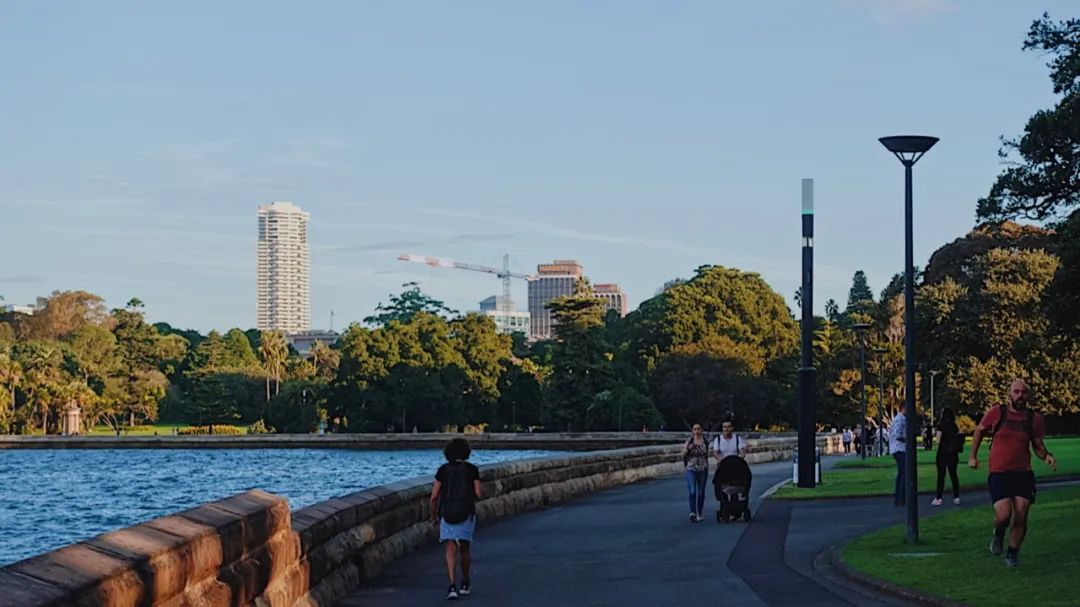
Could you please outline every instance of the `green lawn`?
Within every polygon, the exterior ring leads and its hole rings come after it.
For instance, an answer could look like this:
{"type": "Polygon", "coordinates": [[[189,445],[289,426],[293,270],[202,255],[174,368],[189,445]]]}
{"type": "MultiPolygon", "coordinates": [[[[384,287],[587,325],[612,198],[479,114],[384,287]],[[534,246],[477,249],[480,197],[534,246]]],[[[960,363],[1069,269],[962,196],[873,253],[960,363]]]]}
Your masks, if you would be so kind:
{"type": "MultiPolygon", "coordinates": [[[[836,464],[836,469],[823,473],[822,484],[814,488],[797,488],[789,483],[776,492],[773,497],[779,499],[810,499],[830,497],[859,497],[892,494],[895,480],[895,463],[891,456],[868,458],[865,462],[853,455],[836,464]]],[[[1057,473],[1051,473],[1047,466],[1033,456],[1033,468],[1038,478],[1045,479],[1057,476],[1080,474],[1080,438],[1052,438],[1046,440],[1047,448],[1055,455],[1058,465],[1057,473]]],[[[987,472],[987,459],[989,451],[984,443],[980,453],[980,470],[972,470],[967,465],[968,449],[961,453],[958,474],[962,489],[971,489],[985,487],[987,472]]],[[[918,472],[920,492],[935,490],[936,470],[933,451],[919,450],[918,455],[918,472]]],[[[951,486],[946,477],[945,494],[949,494],[951,486]]]]}
{"type": "MultiPolygon", "coordinates": [[[[122,430],[121,434],[129,436],[152,436],[156,433],[161,436],[172,436],[174,428],[181,428],[189,426],[189,424],[171,423],[163,423],[150,426],[140,427],[134,431],[126,432],[122,430]]],[[[115,431],[105,425],[99,425],[87,434],[94,436],[98,436],[102,435],[115,436],[115,431]]]]}
{"type": "Polygon", "coordinates": [[[993,556],[988,549],[992,515],[988,507],[964,509],[924,519],[920,524],[920,542],[912,547],[904,542],[904,526],[895,526],[863,536],[847,546],[842,555],[844,562],[850,566],[872,576],[905,586],[979,606],[1044,605],[1076,605],[1080,595],[1080,553],[1076,548],[1080,543],[1080,525],[1076,525],[1080,502],[1080,487],[1068,487],[1040,493],[1030,513],[1028,535],[1021,551],[1021,565],[1017,570],[1006,568],[1001,556],[993,556]]]}

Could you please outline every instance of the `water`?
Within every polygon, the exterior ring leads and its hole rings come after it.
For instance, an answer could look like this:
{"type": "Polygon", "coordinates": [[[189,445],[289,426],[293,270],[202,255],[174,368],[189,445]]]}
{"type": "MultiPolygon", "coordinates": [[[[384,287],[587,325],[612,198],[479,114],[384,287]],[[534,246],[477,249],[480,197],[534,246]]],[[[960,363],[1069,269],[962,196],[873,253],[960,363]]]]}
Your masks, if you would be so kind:
{"type": "MultiPolygon", "coordinates": [[[[431,475],[445,460],[439,450],[371,451],[307,449],[191,450],[157,450],[143,449],[97,450],[0,450],[0,566],[103,533],[256,488],[286,497],[294,509],[374,486],[416,476],[431,475]]],[[[550,451],[484,451],[474,451],[469,461],[481,464],[555,454],[550,451]]]]}

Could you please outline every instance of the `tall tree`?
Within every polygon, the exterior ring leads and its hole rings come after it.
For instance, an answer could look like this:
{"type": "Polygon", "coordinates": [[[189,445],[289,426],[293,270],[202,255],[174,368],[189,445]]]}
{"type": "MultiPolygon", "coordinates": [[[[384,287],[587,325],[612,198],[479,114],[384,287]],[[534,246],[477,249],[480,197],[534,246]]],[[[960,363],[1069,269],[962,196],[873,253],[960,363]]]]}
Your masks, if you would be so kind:
{"type": "Polygon", "coordinates": [[[264,372],[266,376],[266,401],[269,402],[271,398],[270,383],[272,378],[275,384],[274,395],[280,392],[281,382],[285,369],[285,365],[288,354],[288,344],[283,334],[278,331],[262,331],[260,339],[260,351],[264,372]]]}
{"type": "Polygon", "coordinates": [[[1003,141],[999,154],[1009,165],[999,176],[986,197],[978,201],[977,213],[980,218],[995,221],[1018,217],[1040,220],[1058,216],[1080,205],[1080,18],[1054,22],[1045,12],[1042,18],[1033,21],[1022,49],[1036,51],[1050,57],[1048,64],[1054,93],[1062,96],[1053,108],[1036,112],[1029,120],[1022,137],[1003,141]]]}
{"type": "Polygon", "coordinates": [[[457,312],[445,306],[443,302],[426,295],[414,281],[402,285],[404,291],[400,294],[390,296],[390,302],[387,304],[379,303],[375,314],[364,319],[364,323],[378,327],[386,325],[393,321],[405,324],[409,323],[416,315],[422,312],[438,316],[442,315],[457,316],[457,312]]]}
{"type": "Polygon", "coordinates": [[[848,313],[855,312],[865,312],[868,307],[873,305],[874,301],[873,293],[869,286],[864,270],[859,270],[854,273],[845,311],[848,313]]]}
{"type": "Polygon", "coordinates": [[[583,429],[587,410],[598,393],[615,387],[611,348],[604,340],[603,303],[589,294],[587,284],[580,280],[576,295],[554,299],[545,306],[553,313],[555,339],[552,356],[553,372],[545,400],[545,418],[553,427],[567,429],[583,429]]]}

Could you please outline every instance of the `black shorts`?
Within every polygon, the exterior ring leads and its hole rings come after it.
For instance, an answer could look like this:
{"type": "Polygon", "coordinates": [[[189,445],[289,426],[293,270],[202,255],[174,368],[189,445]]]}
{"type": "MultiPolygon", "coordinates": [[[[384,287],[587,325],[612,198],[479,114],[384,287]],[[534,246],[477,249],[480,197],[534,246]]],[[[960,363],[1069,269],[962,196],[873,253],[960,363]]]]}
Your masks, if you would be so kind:
{"type": "Polygon", "coordinates": [[[1034,472],[1030,471],[1020,471],[991,473],[988,478],[988,485],[992,501],[995,503],[1000,500],[1015,497],[1026,498],[1030,503],[1035,503],[1036,493],[1036,486],[1034,472]]]}

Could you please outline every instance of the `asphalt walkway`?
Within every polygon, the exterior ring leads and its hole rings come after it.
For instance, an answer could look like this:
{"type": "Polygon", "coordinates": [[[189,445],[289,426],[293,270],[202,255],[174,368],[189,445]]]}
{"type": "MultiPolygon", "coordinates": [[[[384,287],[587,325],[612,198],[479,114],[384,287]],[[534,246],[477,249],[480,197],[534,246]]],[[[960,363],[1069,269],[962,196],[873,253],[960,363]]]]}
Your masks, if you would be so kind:
{"type": "MultiPolygon", "coordinates": [[[[706,521],[697,524],[687,521],[685,483],[679,476],[599,492],[559,506],[504,520],[478,530],[474,547],[473,594],[460,600],[483,606],[660,606],[722,603],[728,605],[827,605],[894,606],[906,603],[869,595],[826,572],[814,570],[814,557],[827,547],[869,530],[903,520],[903,509],[893,508],[889,498],[799,504],[759,500],[762,492],[792,474],[789,461],[754,466],[753,504],[758,514],[753,523],[715,523],[711,496],[707,503],[706,521]]],[[[382,576],[355,592],[342,604],[349,607],[391,607],[441,604],[445,599],[446,580],[442,546],[430,546],[389,566],[382,576]]]]}

